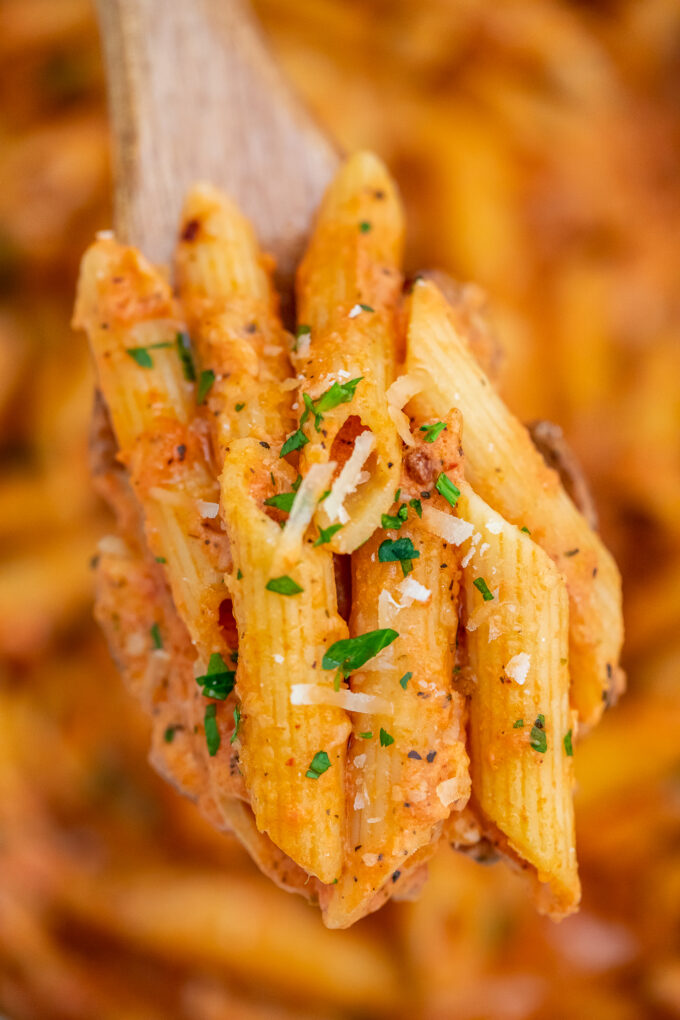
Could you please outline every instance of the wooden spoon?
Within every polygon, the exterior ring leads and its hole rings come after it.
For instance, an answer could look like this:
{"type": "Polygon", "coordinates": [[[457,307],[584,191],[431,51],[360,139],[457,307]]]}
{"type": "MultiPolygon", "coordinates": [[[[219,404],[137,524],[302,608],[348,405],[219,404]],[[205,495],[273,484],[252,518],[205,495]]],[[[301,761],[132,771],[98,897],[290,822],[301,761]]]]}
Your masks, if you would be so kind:
{"type": "Polygon", "coordinates": [[[277,258],[277,283],[287,298],[291,293],[294,270],[315,209],[338,160],[334,150],[292,94],[270,55],[245,0],[96,0],[106,60],[113,139],[116,233],[121,240],[137,245],[153,262],[169,263],[186,187],[196,180],[207,180],[225,189],[254,224],[261,246],[277,258]]]}

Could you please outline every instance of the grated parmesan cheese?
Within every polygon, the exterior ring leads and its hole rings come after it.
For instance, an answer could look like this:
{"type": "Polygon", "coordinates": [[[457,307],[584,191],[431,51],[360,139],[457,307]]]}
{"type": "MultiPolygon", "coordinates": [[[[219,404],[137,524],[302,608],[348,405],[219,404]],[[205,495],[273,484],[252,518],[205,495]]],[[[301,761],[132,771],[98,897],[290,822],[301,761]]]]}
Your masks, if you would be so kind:
{"type": "Polygon", "coordinates": [[[371,867],[375,866],[378,862],[378,855],[374,853],[366,853],[362,855],[362,861],[367,867],[371,867]]]}
{"type": "Polygon", "coordinates": [[[292,684],[290,691],[290,703],[294,705],[327,705],[341,708],[354,713],[393,715],[394,711],[393,704],[386,699],[375,695],[364,694],[346,689],[336,691],[327,685],[304,684],[292,684]]]}
{"type": "MultiPolygon", "coordinates": [[[[397,586],[404,600],[409,599],[409,604],[413,601],[424,603],[428,601],[431,596],[431,591],[415,579],[409,576],[397,586]]],[[[406,604],[402,602],[401,608],[406,608],[406,604]]]]}
{"type": "Polygon", "coordinates": [[[440,782],[436,788],[437,795],[444,807],[449,807],[454,804],[458,800],[466,796],[465,785],[459,778],[452,778],[440,782]]]}
{"type": "Polygon", "coordinates": [[[416,446],[416,441],[411,433],[409,417],[402,410],[409,400],[423,389],[423,380],[414,375],[407,374],[399,377],[391,384],[386,393],[388,413],[402,441],[409,446],[416,446]]]}
{"type": "Polygon", "coordinates": [[[338,520],[342,523],[347,523],[349,517],[343,505],[346,498],[356,491],[363,468],[375,446],[376,441],[373,433],[368,430],[361,433],[357,438],[351,455],[344,465],[339,475],[332,486],[331,493],[324,503],[324,508],[331,521],[338,520]]]}
{"type": "Polygon", "coordinates": [[[217,517],[219,512],[219,503],[215,502],[210,502],[198,499],[196,504],[199,512],[203,518],[212,519],[217,517]]]}
{"type": "Polygon", "coordinates": [[[427,531],[457,546],[472,536],[474,529],[473,524],[454,515],[426,505],[423,509],[422,523],[427,531]]]}
{"type": "Polygon", "coordinates": [[[301,483],[293,502],[288,518],[282,531],[277,551],[278,561],[293,560],[299,555],[305,532],[313,517],[320,497],[329,484],[336,466],[335,460],[324,464],[315,464],[311,466],[301,483]]]}
{"type": "Polygon", "coordinates": [[[120,557],[126,557],[129,553],[128,547],[123,539],[118,536],[112,535],[105,535],[99,541],[97,547],[98,551],[104,555],[110,555],[120,557]]]}
{"type": "Polygon", "coordinates": [[[113,229],[103,229],[98,231],[97,231],[95,236],[97,240],[114,240],[115,235],[113,229]]]}
{"type": "Polygon", "coordinates": [[[354,810],[361,810],[366,807],[368,803],[363,793],[360,790],[355,796],[353,807],[354,807],[354,810]]]}
{"type": "Polygon", "coordinates": [[[367,756],[364,752],[363,754],[357,755],[354,759],[354,766],[360,769],[364,767],[366,762],[367,756]]]}
{"type": "Polygon", "coordinates": [[[515,655],[510,659],[505,668],[505,673],[518,684],[522,685],[526,682],[531,662],[531,658],[526,652],[522,652],[515,655]]]}
{"type": "Polygon", "coordinates": [[[273,657],[274,661],[278,664],[282,664],[284,662],[284,658],[283,655],[274,652],[273,657]]]}
{"type": "Polygon", "coordinates": [[[501,521],[488,520],[485,525],[486,529],[492,534],[497,535],[501,533],[503,529],[503,525],[501,521]]]}

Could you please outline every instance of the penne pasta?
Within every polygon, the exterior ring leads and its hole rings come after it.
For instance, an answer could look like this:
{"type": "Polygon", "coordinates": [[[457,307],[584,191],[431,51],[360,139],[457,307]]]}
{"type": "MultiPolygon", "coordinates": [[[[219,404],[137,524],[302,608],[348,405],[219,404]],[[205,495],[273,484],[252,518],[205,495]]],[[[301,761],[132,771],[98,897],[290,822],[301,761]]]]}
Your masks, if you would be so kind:
{"type": "Polygon", "coordinates": [[[576,909],[580,895],[576,861],[573,808],[573,754],[574,722],[569,708],[568,603],[565,584],[555,565],[533,540],[494,511],[464,482],[458,505],[459,515],[475,528],[463,549],[466,641],[471,679],[470,721],[470,752],[474,803],[507,840],[509,848],[530,866],[537,881],[538,908],[558,918],[576,909]]]}
{"type": "Polygon", "coordinates": [[[622,680],[618,664],[622,640],[621,592],[619,574],[614,561],[565,492],[555,472],[546,466],[520,422],[508,411],[477,364],[442,295],[433,283],[420,280],[412,290],[406,371],[423,379],[423,389],[413,398],[412,406],[419,414],[445,416],[453,405],[462,412],[465,424],[466,475],[478,494],[511,523],[529,530],[534,541],[546,551],[565,578],[570,600],[570,633],[571,700],[586,725],[597,723],[607,699],[615,695],[622,680]]]}
{"type": "MultiPolygon", "coordinates": [[[[281,470],[282,460],[264,452],[258,440],[241,440],[231,443],[222,475],[222,510],[232,546],[233,570],[230,579],[235,617],[239,630],[238,695],[241,701],[239,735],[241,746],[240,759],[258,827],[298,864],[326,884],[337,878],[341,869],[346,745],[350,726],[346,713],[338,707],[293,704],[290,693],[293,683],[315,684],[322,680],[321,663],[326,647],[346,635],[346,626],[337,613],[333,559],[324,548],[314,548],[311,538],[303,546],[289,576],[282,573],[278,550],[282,534],[277,524],[265,513],[264,496],[269,490],[269,471],[281,470]]],[[[295,473],[289,468],[289,484],[295,473]]]]}
{"type": "Polygon", "coordinates": [[[345,928],[368,912],[379,908],[392,893],[403,870],[430,857],[445,818],[466,805],[471,787],[465,743],[466,701],[452,684],[458,615],[459,585],[459,558],[456,544],[428,530],[423,518],[423,502],[435,504],[442,517],[454,519],[451,507],[433,484],[446,467],[459,481],[458,420],[454,414],[448,422],[446,435],[431,444],[421,441],[408,453],[397,501],[383,525],[352,557],[353,608],[350,624],[352,636],[388,627],[399,634],[392,644],[351,676],[352,691],[385,703],[372,714],[355,715],[349,751],[345,863],[340,881],[321,898],[326,925],[345,928]],[[432,491],[421,500],[422,474],[431,470],[432,491]]]}
{"type": "Polygon", "coordinates": [[[175,260],[179,292],[189,329],[200,360],[199,389],[206,386],[205,401],[220,461],[231,439],[253,436],[280,446],[293,421],[290,410],[291,391],[282,386],[291,371],[288,359],[289,337],[280,324],[277,309],[278,299],[270,281],[271,263],[260,251],[251,225],[225,195],[206,184],[194,186],[185,200],[175,260]]]}
{"type": "Polygon", "coordinates": [[[340,474],[327,504],[322,504],[317,515],[321,527],[340,526],[329,541],[332,552],[350,553],[374,532],[400,478],[400,449],[396,429],[388,414],[386,393],[394,374],[396,337],[395,318],[401,287],[400,263],[403,240],[403,215],[394,185],[382,163],[369,153],[357,153],[343,165],[327,192],[297,278],[298,328],[297,349],[293,357],[300,381],[299,428],[291,439],[302,449],[301,460],[303,474],[314,464],[336,461],[340,474]],[[358,436],[370,433],[359,448],[358,436]]]}

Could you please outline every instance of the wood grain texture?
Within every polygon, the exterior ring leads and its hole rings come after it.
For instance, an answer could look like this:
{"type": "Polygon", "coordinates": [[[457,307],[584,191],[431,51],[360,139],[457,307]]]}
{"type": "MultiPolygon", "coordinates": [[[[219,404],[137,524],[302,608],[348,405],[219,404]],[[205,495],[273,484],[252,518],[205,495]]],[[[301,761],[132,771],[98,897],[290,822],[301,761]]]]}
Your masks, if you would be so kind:
{"type": "Polygon", "coordinates": [[[294,270],[315,209],[338,161],[334,150],[292,94],[268,52],[257,25],[244,0],[96,0],[107,67],[113,140],[116,232],[121,240],[138,245],[150,259],[167,264],[170,258],[183,196],[191,182],[205,179],[228,191],[254,224],[262,247],[277,258],[277,283],[290,295],[294,270]]]}

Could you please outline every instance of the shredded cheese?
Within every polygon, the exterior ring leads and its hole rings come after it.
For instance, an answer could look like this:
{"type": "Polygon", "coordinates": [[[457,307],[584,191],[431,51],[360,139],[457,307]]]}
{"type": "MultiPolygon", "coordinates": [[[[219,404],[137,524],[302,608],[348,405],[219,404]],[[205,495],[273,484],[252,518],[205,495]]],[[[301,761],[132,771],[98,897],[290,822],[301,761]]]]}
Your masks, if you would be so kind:
{"type": "Polygon", "coordinates": [[[356,491],[363,468],[375,446],[376,441],[373,433],[368,430],[361,433],[356,439],[352,453],[344,465],[333,485],[330,494],[324,503],[324,507],[331,521],[340,520],[341,524],[347,523],[349,517],[344,507],[344,502],[347,497],[356,491]]]}
{"type": "Polygon", "coordinates": [[[311,466],[301,483],[293,502],[288,519],[281,533],[277,554],[281,561],[292,561],[299,555],[305,532],[313,517],[320,497],[327,488],[336,466],[335,460],[324,464],[315,464],[311,466]]]}
{"type": "Polygon", "coordinates": [[[402,409],[414,395],[422,391],[423,387],[423,380],[412,374],[406,374],[397,378],[388,389],[386,395],[388,413],[402,441],[409,446],[416,446],[416,441],[411,432],[409,419],[402,409]]]}
{"type": "Polygon", "coordinates": [[[219,512],[219,503],[215,502],[210,502],[202,500],[197,500],[197,507],[200,514],[203,518],[213,519],[217,517],[219,512]]]}
{"type": "MultiPolygon", "coordinates": [[[[428,601],[431,596],[431,591],[412,577],[408,577],[397,586],[404,600],[408,599],[410,602],[415,601],[424,603],[428,601]]],[[[402,602],[402,608],[406,607],[402,602]]]]}
{"type": "Polygon", "coordinates": [[[425,506],[423,510],[422,522],[425,530],[439,537],[445,541],[458,546],[471,537],[474,531],[474,525],[452,514],[437,509],[433,507],[425,506]]]}
{"type": "Polygon", "coordinates": [[[394,711],[393,704],[385,699],[378,696],[365,694],[344,689],[337,691],[326,685],[304,684],[292,684],[290,691],[290,703],[294,705],[326,705],[342,708],[353,713],[393,715],[394,711]]]}
{"type": "Polygon", "coordinates": [[[531,662],[531,658],[526,652],[522,652],[515,655],[510,659],[505,668],[505,673],[518,684],[522,685],[526,682],[531,662]]]}
{"type": "Polygon", "coordinates": [[[129,554],[129,550],[124,540],[118,536],[112,535],[105,535],[99,540],[97,548],[100,553],[104,555],[110,555],[118,557],[124,557],[129,554]]]}
{"type": "Polygon", "coordinates": [[[440,782],[436,788],[437,795],[444,807],[448,807],[452,805],[457,801],[462,799],[466,796],[465,783],[458,778],[452,778],[440,782]]]}

